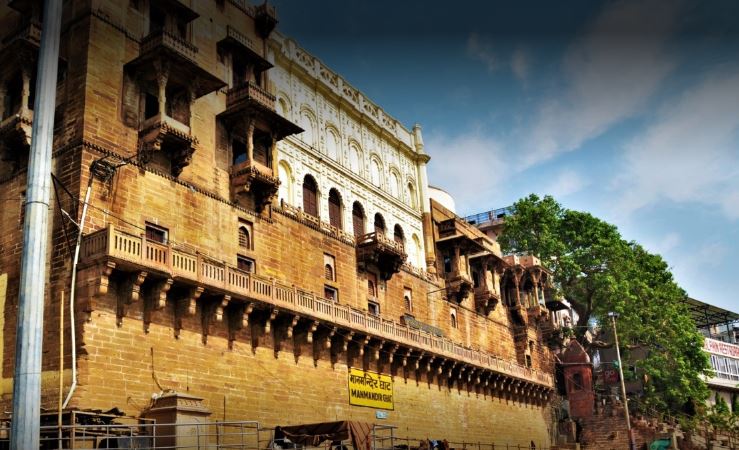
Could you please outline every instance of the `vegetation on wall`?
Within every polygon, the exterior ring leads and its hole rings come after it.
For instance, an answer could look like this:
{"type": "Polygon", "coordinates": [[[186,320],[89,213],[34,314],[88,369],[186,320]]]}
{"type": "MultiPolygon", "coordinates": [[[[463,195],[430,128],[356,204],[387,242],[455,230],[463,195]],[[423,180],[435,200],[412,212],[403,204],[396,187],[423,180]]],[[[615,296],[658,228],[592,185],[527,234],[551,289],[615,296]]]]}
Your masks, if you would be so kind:
{"type": "Polygon", "coordinates": [[[629,350],[637,347],[648,348],[647,357],[635,363],[645,382],[643,403],[663,411],[683,411],[688,404],[702,404],[708,396],[708,390],[701,376],[710,370],[709,360],[703,349],[703,337],[697,330],[684,301],[686,294],[675,282],[669,267],[661,256],[650,253],[637,243],[624,240],[616,227],[588,213],[566,209],[550,196],[540,198],[533,194],[514,203],[514,215],[507,217],[502,234],[498,239],[505,253],[537,255],[554,276],[556,289],[570,302],[579,316],[576,332],[582,336],[590,319],[596,319],[606,330],[611,326],[606,314],[612,311],[619,314],[618,331],[623,353],[628,357],[629,350]]]}

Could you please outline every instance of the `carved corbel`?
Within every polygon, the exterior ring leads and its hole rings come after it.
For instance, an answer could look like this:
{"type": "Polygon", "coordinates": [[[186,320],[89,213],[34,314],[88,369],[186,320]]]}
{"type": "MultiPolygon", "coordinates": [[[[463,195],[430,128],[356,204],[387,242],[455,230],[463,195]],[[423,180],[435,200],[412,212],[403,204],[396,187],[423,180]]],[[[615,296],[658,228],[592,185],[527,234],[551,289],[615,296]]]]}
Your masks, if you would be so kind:
{"type": "Polygon", "coordinates": [[[239,306],[238,306],[229,312],[229,343],[235,341],[237,333],[241,330],[247,328],[249,323],[249,316],[253,310],[254,304],[250,302],[239,306]]]}
{"type": "Polygon", "coordinates": [[[359,356],[364,356],[365,352],[365,347],[369,344],[370,338],[369,336],[365,336],[364,338],[359,340],[358,343],[358,352],[359,356]]]}
{"type": "Polygon", "coordinates": [[[291,321],[287,326],[286,335],[288,339],[293,337],[293,333],[294,329],[298,322],[301,316],[295,315],[291,321]]]}
{"type": "Polygon", "coordinates": [[[173,283],[171,277],[166,279],[156,281],[148,292],[144,299],[144,331],[148,333],[153,313],[160,310],[165,307],[167,298],[167,293],[170,289],[173,283]]]}
{"type": "Polygon", "coordinates": [[[267,335],[271,332],[271,327],[272,323],[275,319],[277,316],[279,312],[279,310],[275,308],[274,307],[271,311],[269,316],[265,323],[264,334],[267,335]]]}
{"type": "Polygon", "coordinates": [[[87,293],[84,297],[86,301],[83,304],[83,311],[88,314],[87,319],[91,320],[91,313],[94,309],[94,305],[93,303],[95,298],[105,296],[109,290],[109,278],[116,266],[116,263],[112,261],[105,261],[90,268],[91,275],[87,282],[87,293]]]}
{"type": "Polygon", "coordinates": [[[313,335],[313,353],[314,365],[316,365],[324,350],[330,351],[332,347],[332,339],[338,329],[335,327],[326,327],[328,331],[324,331],[323,327],[319,332],[318,326],[318,322],[314,322],[316,329],[314,329],[312,324],[309,333],[313,335]],[[325,336],[322,334],[325,332],[325,336]]]}
{"type": "Polygon", "coordinates": [[[184,296],[176,300],[174,304],[174,318],[175,322],[174,327],[174,334],[177,339],[182,328],[182,319],[185,314],[193,317],[196,313],[196,300],[200,297],[204,290],[204,288],[200,286],[194,287],[188,289],[184,296]]]}
{"type": "Polygon", "coordinates": [[[122,283],[117,300],[117,326],[122,326],[123,319],[127,314],[129,305],[139,300],[141,287],[147,275],[147,272],[142,271],[133,273],[122,283]]]}
{"type": "MultiPolygon", "coordinates": [[[[372,346],[372,354],[371,356],[374,361],[379,361],[381,352],[381,350],[384,344],[384,340],[380,340],[378,344],[374,346],[372,346]]],[[[366,340],[369,341],[369,338],[366,340]]]]}
{"type": "Polygon", "coordinates": [[[307,343],[312,344],[313,342],[314,333],[315,333],[318,327],[319,323],[318,321],[314,321],[309,325],[306,339],[307,343]]]}
{"type": "Polygon", "coordinates": [[[398,350],[399,348],[399,344],[392,344],[388,350],[388,363],[392,364],[394,362],[395,354],[398,350]]]}
{"type": "Polygon", "coordinates": [[[207,343],[207,338],[210,334],[211,324],[214,322],[222,322],[223,318],[224,310],[228,305],[231,299],[231,295],[224,295],[219,297],[213,302],[208,305],[203,304],[202,315],[202,323],[203,343],[207,343]]]}

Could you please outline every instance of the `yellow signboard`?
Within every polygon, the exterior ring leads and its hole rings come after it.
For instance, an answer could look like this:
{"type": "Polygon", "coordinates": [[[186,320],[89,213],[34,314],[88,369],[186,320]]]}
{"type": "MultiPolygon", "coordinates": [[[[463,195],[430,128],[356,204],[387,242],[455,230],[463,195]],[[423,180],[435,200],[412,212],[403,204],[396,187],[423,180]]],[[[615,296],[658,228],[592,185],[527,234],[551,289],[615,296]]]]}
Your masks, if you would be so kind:
{"type": "Polygon", "coordinates": [[[350,404],[360,406],[373,407],[371,408],[392,410],[394,409],[393,396],[393,382],[391,376],[354,368],[350,368],[348,381],[350,404]]]}

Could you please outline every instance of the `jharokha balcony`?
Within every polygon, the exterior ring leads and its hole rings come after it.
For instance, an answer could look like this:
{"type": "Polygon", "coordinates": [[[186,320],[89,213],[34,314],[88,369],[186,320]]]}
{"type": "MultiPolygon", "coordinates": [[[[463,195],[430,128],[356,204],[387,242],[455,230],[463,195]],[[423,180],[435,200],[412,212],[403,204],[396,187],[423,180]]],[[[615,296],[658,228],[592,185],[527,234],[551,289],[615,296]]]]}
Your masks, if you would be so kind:
{"type": "MultiPolygon", "coordinates": [[[[342,355],[383,365],[393,373],[398,370],[420,370],[429,376],[448,377],[449,381],[462,380],[468,387],[478,389],[497,389],[530,401],[545,401],[554,384],[551,375],[504,360],[482,351],[465,347],[442,336],[325,299],[320,296],[280,282],[240,270],[225,263],[196,252],[149,240],[109,225],[84,237],[81,250],[80,273],[80,287],[88,286],[89,312],[94,308],[94,299],[107,293],[109,281],[115,279],[119,321],[124,321],[129,307],[142,296],[144,326],[147,330],[153,311],[163,308],[168,300],[175,303],[174,331],[177,336],[182,325],[181,315],[202,314],[203,340],[207,338],[210,326],[217,321],[228,324],[230,340],[236,340],[236,331],[252,325],[252,337],[259,331],[264,335],[273,335],[276,353],[282,340],[290,338],[301,344],[313,344],[313,357],[317,360],[325,350],[332,360],[342,355]]],[[[385,248],[399,258],[403,248],[376,236],[366,236],[366,243],[385,248]]]]}
{"type": "Polygon", "coordinates": [[[382,232],[373,232],[361,236],[356,240],[357,256],[357,261],[359,266],[365,269],[370,266],[374,266],[378,269],[380,276],[383,280],[389,280],[393,274],[398,273],[400,269],[407,257],[403,244],[390,239],[382,232]]]}
{"type": "Polygon", "coordinates": [[[275,111],[275,96],[260,87],[252,82],[246,82],[227,91],[227,109],[236,109],[253,102],[267,109],[275,111]]]}

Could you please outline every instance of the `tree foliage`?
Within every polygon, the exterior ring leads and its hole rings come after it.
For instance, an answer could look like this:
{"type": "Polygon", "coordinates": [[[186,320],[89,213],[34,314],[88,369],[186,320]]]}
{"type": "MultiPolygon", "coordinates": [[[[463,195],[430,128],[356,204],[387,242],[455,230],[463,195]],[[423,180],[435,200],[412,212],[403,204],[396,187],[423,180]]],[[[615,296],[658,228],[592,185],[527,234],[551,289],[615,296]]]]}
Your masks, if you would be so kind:
{"type": "Polygon", "coordinates": [[[572,305],[579,317],[577,330],[583,331],[589,319],[594,318],[607,329],[611,322],[605,319],[609,311],[619,312],[618,330],[624,353],[628,359],[629,349],[639,347],[648,349],[647,357],[636,362],[637,373],[645,376],[644,400],[651,406],[661,409],[677,411],[690,401],[703,402],[709,394],[701,376],[710,369],[707,356],[703,351],[703,337],[697,330],[684,302],[686,294],[675,282],[668,265],[659,255],[651,254],[637,243],[624,240],[615,226],[584,212],[565,209],[554,198],[531,195],[514,203],[515,214],[507,218],[499,241],[505,253],[536,254],[554,275],[555,286],[572,305]]]}

